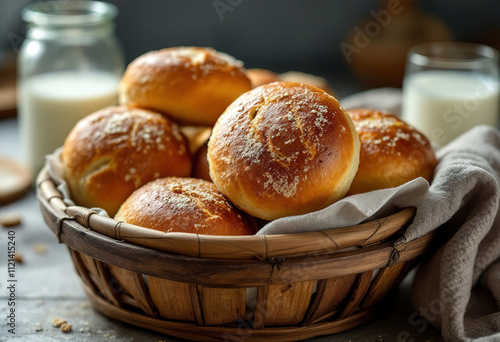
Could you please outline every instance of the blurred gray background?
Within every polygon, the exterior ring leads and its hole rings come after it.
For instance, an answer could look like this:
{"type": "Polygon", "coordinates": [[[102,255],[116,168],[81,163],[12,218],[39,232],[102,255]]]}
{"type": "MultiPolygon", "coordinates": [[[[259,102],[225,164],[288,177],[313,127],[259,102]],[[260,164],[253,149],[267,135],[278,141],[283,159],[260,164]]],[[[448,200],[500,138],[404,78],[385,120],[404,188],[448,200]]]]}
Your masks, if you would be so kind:
{"type": "MultiPolygon", "coordinates": [[[[108,0],[119,7],[116,32],[124,47],[127,63],[146,51],[173,46],[186,45],[211,46],[218,50],[226,52],[245,62],[247,68],[261,67],[278,72],[297,70],[324,76],[331,82],[335,90],[342,95],[363,89],[384,86],[397,86],[404,63],[405,54],[410,46],[423,41],[440,40],[454,40],[485,43],[500,48],[500,1],[496,0],[412,0],[390,0],[384,1],[362,0],[343,1],[309,0],[108,0]],[[368,44],[359,49],[353,44],[359,31],[370,35],[368,44]],[[383,22],[376,19],[385,10],[386,15],[390,6],[402,10],[383,22]],[[358,49],[347,57],[342,50],[342,43],[358,49]]],[[[0,64],[19,46],[25,34],[25,26],[20,17],[21,8],[33,1],[25,0],[0,0],[0,64]]]]}

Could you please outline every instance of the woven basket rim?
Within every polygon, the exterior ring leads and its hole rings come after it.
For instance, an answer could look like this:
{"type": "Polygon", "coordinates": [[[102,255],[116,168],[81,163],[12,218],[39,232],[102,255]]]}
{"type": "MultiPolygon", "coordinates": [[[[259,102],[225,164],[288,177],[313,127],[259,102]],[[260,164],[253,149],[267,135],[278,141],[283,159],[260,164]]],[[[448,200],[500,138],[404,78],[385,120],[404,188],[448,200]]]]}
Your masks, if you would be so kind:
{"type": "Polygon", "coordinates": [[[189,256],[228,259],[266,259],[278,256],[307,255],[311,253],[332,252],[353,248],[359,248],[369,246],[388,239],[401,232],[409,225],[415,213],[415,208],[407,208],[388,216],[356,225],[319,231],[270,235],[226,236],[216,236],[190,233],[164,232],[129,224],[100,215],[94,210],[79,206],[67,205],[64,201],[63,196],[58,190],[46,167],[44,167],[37,177],[37,194],[40,201],[44,199],[49,207],[56,213],[57,221],[72,219],[77,221],[81,226],[90,229],[117,240],[130,242],[142,246],[189,256]]]}
{"type": "MultiPolygon", "coordinates": [[[[396,239],[399,235],[385,232],[386,236],[382,240],[377,233],[384,231],[388,218],[363,224],[369,229],[367,235],[361,241],[351,244],[353,232],[360,231],[352,227],[332,229],[335,239],[327,232],[304,233],[270,236],[217,237],[175,233],[161,233],[168,237],[160,242],[170,241],[156,249],[159,240],[125,238],[121,240],[116,239],[115,228],[118,221],[92,213],[87,208],[67,206],[44,167],[37,179],[37,194],[45,221],[58,238],[70,248],[107,263],[133,271],[172,280],[209,286],[224,287],[246,287],[324,279],[386,267],[413,259],[423,253],[429,245],[433,234],[428,234],[413,241],[397,243],[396,239]],[[195,243],[188,254],[183,248],[172,248],[185,241],[195,243]],[[291,237],[297,248],[282,248],[281,242],[291,237]],[[311,243],[304,248],[304,236],[307,236],[311,243]],[[102,229],[103,225],[108,228],[111,222],[111,232],[102,229]],[[220,253],[220,248],[226,248],[230,252],[220,253]],[[256,239],[250,250],[249,243],[252,239],[256,239]],[[151,241],[156,243],[154,247],[146,243],[151,241]],[[248,274],[253,274],[250,280],[248,274]],[[335,236],[338,231],[341,235],[335,236]]],[[[397,232],[404,228],[413,219],[414,211],[411,207],[391,216],[396,216],[398,220],[396,227],[390,227],[397,232]]],[[[142,228],[155,233],[154,230],[142,228]]]]}

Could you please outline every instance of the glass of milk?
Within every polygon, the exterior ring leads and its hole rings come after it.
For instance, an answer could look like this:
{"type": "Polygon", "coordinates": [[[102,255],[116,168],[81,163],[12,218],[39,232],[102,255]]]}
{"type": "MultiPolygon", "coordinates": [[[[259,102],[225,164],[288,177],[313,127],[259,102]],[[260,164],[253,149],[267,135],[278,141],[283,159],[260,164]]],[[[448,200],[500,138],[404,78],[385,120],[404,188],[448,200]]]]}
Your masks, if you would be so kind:
{"type": "Polygon", "coordinates": [[[497,127],[499,118],[499,62],[498,51],[490,47],[476,44],[447,42],[418,45],[409,51],[403,87],[402,116],[404,120],[421,131],[433,142],[436,147],[442,147],[458,136],[475,126],[484,124],[497,127]]]}
{"type": "Polygon", "coordinates": [[[45,156],[63,144],[66,137],[78,120],[99,109],[117,103],[117,87],[124,68],[123,50],[114,34],[114,20],[117,14],[117,8],[111,4],[95,1],[37,1],[23,9],[22,16],[28,25],[26,38],[21,47],[18,58],[18,114],[22,148],[25,162],[35,174],[44,164],[45,156]]]}

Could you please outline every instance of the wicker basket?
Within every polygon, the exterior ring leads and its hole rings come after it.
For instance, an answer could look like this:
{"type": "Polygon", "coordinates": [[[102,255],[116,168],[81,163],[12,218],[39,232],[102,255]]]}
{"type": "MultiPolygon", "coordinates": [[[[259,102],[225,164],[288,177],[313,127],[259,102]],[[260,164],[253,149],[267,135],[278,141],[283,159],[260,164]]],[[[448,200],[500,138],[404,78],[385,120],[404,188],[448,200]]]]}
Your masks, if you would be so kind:
{"type": "Polygon", "coordinates": [[[414,217],[414,209],[409,208],[388,217],[355,226],[319,232],[268,236],[221,237],[179,233],[165,233],[133,226],[98,215],[86,208],[66,205],[45,167],[39,175],[37,181],[37,193],[45,220],[51,230],[68,246],[83,287],[95,309],[108,316],[130,324],[181,338],[199,341],[294,341],[343,331],[364,323],[373,317],[382,299],[397,286],[413,265],[415,259],[429,247],[432,237],[428,235],[410,242],[396,245],[394,243],[414,217]]]}

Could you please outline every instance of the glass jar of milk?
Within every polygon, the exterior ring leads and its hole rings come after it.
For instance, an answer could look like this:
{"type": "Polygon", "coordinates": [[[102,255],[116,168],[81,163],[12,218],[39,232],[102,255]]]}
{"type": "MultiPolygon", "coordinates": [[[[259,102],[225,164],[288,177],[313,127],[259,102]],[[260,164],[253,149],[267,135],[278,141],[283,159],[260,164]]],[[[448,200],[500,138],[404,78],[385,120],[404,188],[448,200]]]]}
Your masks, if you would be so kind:
{"type": "Polygon", "coordinates": [[[114,20],[117,14],[117,7],[108,3],[93,1],[38,1],[23,9],[22,16],[28,25],[27,35],[18,55],[18,114],[24,159],[33,172],[38,172],[44,163],[45,155],[50,153],[63,144],[66,137],[78,120],[98,109],[115,104],[117,100],[117,87],[124,68],[124,59],[122,49],[114,33],[114,20]]]}
{"type": "Polygon", "coordinates": [[[432,43],[416,46],[409,52],[403,88],[402,115],[403,119],[420,130],[438,147],[443,146],[458,136],[475,126],[483,124],[498,127],[500,98],[499,93],[499,65],[498,52],[493,48],[482,45],[466,43],[432,43]]]}

